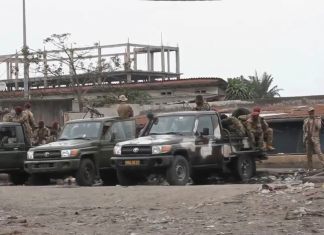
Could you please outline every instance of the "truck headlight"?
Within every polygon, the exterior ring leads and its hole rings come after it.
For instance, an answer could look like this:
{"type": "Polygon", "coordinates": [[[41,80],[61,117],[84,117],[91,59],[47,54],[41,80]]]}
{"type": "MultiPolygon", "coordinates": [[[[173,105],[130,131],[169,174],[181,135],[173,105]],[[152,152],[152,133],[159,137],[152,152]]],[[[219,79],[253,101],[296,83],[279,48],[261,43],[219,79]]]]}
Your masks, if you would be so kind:
{"type": "Polygon", "coordinates": [[[113,150],[114,154],[117,155],[121,155],[121,150],[122,146],[118,145],[115,145],[114,149],[113,150]]]}
{"type": "Polygon", "coordinates": [[[28,151],[27,154],[27,159],[31,160],[34,159],[34,151],[28,151]]]}
{"type": "Polygon", "coordinates": [[[152,146],[152,154],[156,154],[167,153],[171,151],[172,146],[170,145],[154,145],[156,146],[152,146]]]}
{"type": "Polygon", "coordinates": [[[64,158],[71,157],[75,157],[79,155],[79,149],[72,149],[68,150],[61,150],[61,157],[64,158]]]}

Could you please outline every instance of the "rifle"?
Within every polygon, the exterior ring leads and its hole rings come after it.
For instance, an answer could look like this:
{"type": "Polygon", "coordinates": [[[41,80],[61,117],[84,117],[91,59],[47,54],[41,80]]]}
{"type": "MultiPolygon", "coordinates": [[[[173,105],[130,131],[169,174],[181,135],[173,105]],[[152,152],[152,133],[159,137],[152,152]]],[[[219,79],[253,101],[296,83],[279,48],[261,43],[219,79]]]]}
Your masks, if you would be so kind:
{"type": "Polygon", "coordinates": [[[87,111],[84,116],[83,118],[83,120],[90,111],[90,118],[93,118],[94,116],[97,117],[104,117],[104,114],[101,113],[96,109],[92,107],[88,106],[86,106],[87,111]]]}

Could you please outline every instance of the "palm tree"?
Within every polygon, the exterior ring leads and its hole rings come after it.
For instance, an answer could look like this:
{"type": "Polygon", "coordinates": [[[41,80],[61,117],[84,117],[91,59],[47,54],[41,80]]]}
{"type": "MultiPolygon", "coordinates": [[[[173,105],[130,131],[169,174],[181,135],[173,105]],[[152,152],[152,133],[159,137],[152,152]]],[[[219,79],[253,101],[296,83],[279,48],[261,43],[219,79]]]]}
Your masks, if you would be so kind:
{"type": "Polygon", "coordinates": [[[283,89],[279,89],[277,85],[271,87],[274,79],[273,77],[265,72],[263,73],[261,78],[260,79],[258,75],[256,71],[254,76],[249,76],[248,84],[249,88],[252,93],[253,98],[273,98],[277,96],[281,96],[279,92],[283,89]]]}
{"type": "Polygon", "coordinates": [[[228,83],[226,91],[226,95],[225,99],[228,100],[248,100],[253,98],[248,82],[243,76],[241,76],[237,78],[230,78],[228,79],[228,83]]]}

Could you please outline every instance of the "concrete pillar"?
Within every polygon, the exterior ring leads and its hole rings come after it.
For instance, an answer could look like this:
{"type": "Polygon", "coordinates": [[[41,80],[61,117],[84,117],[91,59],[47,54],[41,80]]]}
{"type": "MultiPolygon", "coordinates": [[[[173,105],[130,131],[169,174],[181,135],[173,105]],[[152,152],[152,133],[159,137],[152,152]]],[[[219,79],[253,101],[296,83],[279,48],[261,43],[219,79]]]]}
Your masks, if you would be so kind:
{"type": "Polygon", "coordinates": [[[98,58],[97,65],[99,74],[98,79],[98,84],[100,84],[101,86],[102,82],[102,76],[101,78],[102,72],[102,56],[101,52],[102,52],[100,45],[98,47],[98,58]]]}
{"type": "Polygon", "coordinates": [[[43,70],[44,76],[44,82],[43,80],[44,84],[43,83],[45,89],[46,88],[48,87],[47,79],[48,81],[48,70],[47,57],[47,53],[44,49],[43,53],[43,57],[44,71],[43,70]]]}
{"type": "Polygon", "coordinates": [[[151,71],[151,54],[149,49],[147,52],[147,70],[150,71],[151,71]]]}
{"type": "MultiPolygon", "coordinates": [[[[179,47],[177,47],[176,54],[176,73],[179,74],[180,74],[180,54],[179,47]]],[[[177,78],[180,79],[180,75],[178,75],[177,78]]]]}
{"type": "Polygon", "coordinates": [[[126,54],[126,60],[125,62],[127,66],[127,70],[131,70],[131,65],[130,50],[130,45],[128,41],[127,45],[126,54]]]}
{"type": "Polygon", "coordinates": [[[170,50],[167,50],[167,72],[170,73],[170,50]]]}
{"type": "Polygon", "coordinates": [[[72,61],[69,61],[69,73],[70,75],[74,75],[73,68],[72,69],[72,64],[71,64],[73,61],[74,54],[72,48],[70,51],[70,57],[72,61]]]}
{"type": "Polygon", "coordinates": [[[15,60],[15,90],[18,90],[18,85],[19,71],[18,58],[18,54],[16,51],[15,60]]]}
{"type": "Polygon", "coordinates": [[[161,71],[164,72],[165,72],[165,59],[164,48],[162,45],[161,52],[161,71]]]}
{"type": "Polygon", "coordinates": [[[9,78],[11,81],[13,73],[12,62],[9,62],[9,78]]]}
{"type": "Polygon", "coordinates": [[[7,60],[6,65],[7,79],[8,81],[10,78],[10,65],[8,61],[7,60]]]}
{"type": "Polygon", "coordinates": [[[151,52],[151,66],[150,64],[151,70],[149,71],[154,71],[154,54],[155,53],[151,52]]]}
{"type": "Polygon", "coordinates": [[[132,77],[130,73],[127,73],[127,83],[131,83],[132,81],[132,77]]]}
{"type": "Polygon", "coordinates": [[[137,68],[137,54],[134,50],[134,59],[133,57],[134,63],[134,69],[136,72],[137,68]]]}

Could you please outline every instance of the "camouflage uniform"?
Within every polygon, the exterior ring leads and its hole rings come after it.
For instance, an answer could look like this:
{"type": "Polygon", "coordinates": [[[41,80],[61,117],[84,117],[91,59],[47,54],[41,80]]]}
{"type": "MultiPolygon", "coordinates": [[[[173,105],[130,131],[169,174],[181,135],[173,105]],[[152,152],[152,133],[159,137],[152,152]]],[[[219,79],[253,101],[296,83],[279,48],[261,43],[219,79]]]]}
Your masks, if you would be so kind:
{"type": "Polygon", "coordinates": [[[13,117],[11,113],[10,112],[3,115],[5,116],[2,117],[2,121],[5,122],[12,122],[13,117]]]}
{"type": "Polygon", "coordinates": [[[312,161],[312,157],[313,153],[317,154],[317,155],[323,166],[324,166],[324,162],[321,149],[320,142],[321,119],[320,117],[310,118],[311,117],[304,119],[303,130],[303,140],[306,146],[307,159],[308,163],[308,169],[312,169],[313,168],[312,161]]]}
{"type": "Polygon", "coordinates": [[[201,105],[195,105],[197,106],[193,109],[196,111],[210,111],[210,105],[206,102],[205,102],[201,105]]]}
{"type": "Polygon", "coordinates": [[[274,150],[273,145],[273,129],[269,127],[268,123],[264,120],[265,119],[260,117],[259,116],[260,120],[264,134],[264,139],[266,144],[266,148],[269,150],[274,150]]]}
{"type": "Polygon", "coordinates": [[[243,136],[242,137],[246,135],[246,131],[244,126],[240,120],[233,116],[227,118],[223,120],[222,119],[222,123],[229,131],[234,133],[239,136],[243,136]]]}
{"type": "Polygon", "coordinates": [[[36,126],[35,120],[33,114],[29,109],[26,109],[22,112],[25,112],[28,118],[28,122],[31,128],[34,129],[36,126]]]}
{"type": "Polygon", "coordinates": [[[252,144],[253,145],[257,148],[263,149],[264,147],[264,135],[262,127],[261,120],[258,116],[258,118],[254,118],[250,117],[247,121],[246,125],[247,129],[247,132],[251,140],[252,144]]]}
{"type": "Polygon", "coordinates": [[[122,119],[126,119],[134,116],[132,107],[128,104],[123,102],[123,103],[120,104],[117,110],[119,117],[124,118],[122,119]]]}
{"type": "Polygon", "coordinates": [[[50,136],[50,131],[47,127],[43,127],[41,128],[37,128],[34,132],[35,144],[38,145],[46,144],[48,140],[48,139],[50,136]]]}
{"type": "Polygon", "coordinates": [[[21,123],[25,131],[26,135],[27,141],[29,141],[29,143],[31,143],[32,135],[32,131],[30,126],[28,122],[28,117],[26,113],[24,112],[22,112],[18,114],[16,113],[12,118],[12,122],[16,122],[21,123]]]}

